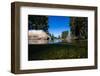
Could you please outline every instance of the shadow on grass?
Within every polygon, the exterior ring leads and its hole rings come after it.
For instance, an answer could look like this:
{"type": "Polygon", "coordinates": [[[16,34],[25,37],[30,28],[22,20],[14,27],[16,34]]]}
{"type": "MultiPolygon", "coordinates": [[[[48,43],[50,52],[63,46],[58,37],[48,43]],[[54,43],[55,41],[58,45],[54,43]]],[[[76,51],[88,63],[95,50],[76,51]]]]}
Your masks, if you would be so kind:
{"type": "Polygon", "coordinates": [[[65,43],[51,44],[37,44],[39,45],[33,44],[29,44],[28,47],[28,60],[31,60],[29,61],[34,60],[46,60],[61,59],[74,59],[83,58],[87,58],[88,57],[87,42],[83,42],[81,43],[72,43],[74,44],[65,43]]]}

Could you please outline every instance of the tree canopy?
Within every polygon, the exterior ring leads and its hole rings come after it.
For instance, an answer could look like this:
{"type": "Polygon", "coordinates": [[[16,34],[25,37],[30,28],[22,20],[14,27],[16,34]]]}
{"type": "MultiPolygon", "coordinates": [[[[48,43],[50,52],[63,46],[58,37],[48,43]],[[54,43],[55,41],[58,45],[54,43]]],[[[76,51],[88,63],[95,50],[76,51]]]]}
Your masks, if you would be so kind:
{"type": "Polygon", "coordinates": [[[47,34],[48,32],[48,17],[46,16],[34,15],[28,15],[28,27],[29,31],[31,29],[40,30],[44,30],[47,34]]]}

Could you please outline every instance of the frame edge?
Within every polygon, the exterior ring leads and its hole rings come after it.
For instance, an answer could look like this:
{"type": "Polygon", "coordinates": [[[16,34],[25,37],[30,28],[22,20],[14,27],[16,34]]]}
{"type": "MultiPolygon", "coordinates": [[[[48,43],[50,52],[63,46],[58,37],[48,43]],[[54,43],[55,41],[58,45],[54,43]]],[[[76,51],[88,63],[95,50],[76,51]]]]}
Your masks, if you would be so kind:
{"type": "Polygon", "coordinates": [[[11,3],[11,72],[14,73],[15,71],[15,3],[11,3]]]}
{"type": "MultiPolygon", "coordinates": [[[[11,5],[11,72],[15,74],[21,74],[30,73],[34,73],[49,72],[53,72],[62,71],[66,71],[81,70],[96,69],[97,69],[98,64],[97,63],[98,59],[97,61],[97,32],[98,34],[97,27],[97,7],[94,7],[88,6],[89,7],[85,10],[89,9],[90,10],[94,10],[95,12],[95,61],[94,66],[90,66],[78,67],[72,67],[66,68],[68,67],[64,68],[59,68],[45,69],[41,69],[37,70],[39,69],[31,70],[20,70],[20,65],[19,60],[20,62],[19,58],[20,59],[20,55],[18,55],[20,51],[17,51],[17,49],[20,49],[15,46],[18,45],[19,43],[16,41],[18,41],[20,41],[15,38],[16,36],[16,35],[18,36],[19,39],[20,35],[19,37],[17,34],[18,34],[21,35],[19,33],[21,32],[16,33],[16,31],[20,31],[18,29],[18,27],[20,27],[18,24],[20,23],[15,23],[20,21],[18,19],[19,18],[21,17],[17,17],[17,21],[16,20],[16,18],[14,17],[19,16],[19,8],[22,6],[26,6],[29,4],[30,4],[29,2],[12,2],[11,5]],[[16,57],[16,52],[18,57],[19,56],[17,59],[16,57]],[[17,16],[15,12],[18,12],[18,14],[17,16]],[[15,7],[17,6],[17,11],[15,7]],[[18,43],[16,45],[16,42],[18,43]]],[[[48,6],[47,5],[47,3],[32,3],[31,4],[31,5],[28,6],[31,6],[33,5],[38,7],[39,6],[39,7],[44,6],[42,7],[46,7],[46,6],[49,7],[50,5],[54,5],[50,8],[59,8],[54,6],[55,5],[60,6],[62,8],[66,8],[64,7],[68,5],[53,4],[49,4],[48,6]],[[40,5],[42,6],[40,6],[38,5],[40,4],[40,5]]],[[[78,7],[80,7],[82,6],[80,6],[76,6],[75,4],[75,9],[77,7],[79,8],[76,9],[82,9],[78,7]]],[[[71,9],[72,7],[74,5],[71,5],[71,9]]],[[[83,6],[84,7],[86,8],[87,6],[83,6]]],[[[17,46],[20,47],[20,46],[21,45],[17,46]]],[[[68,6],[70,6],[69,4],[68,6]]]]}

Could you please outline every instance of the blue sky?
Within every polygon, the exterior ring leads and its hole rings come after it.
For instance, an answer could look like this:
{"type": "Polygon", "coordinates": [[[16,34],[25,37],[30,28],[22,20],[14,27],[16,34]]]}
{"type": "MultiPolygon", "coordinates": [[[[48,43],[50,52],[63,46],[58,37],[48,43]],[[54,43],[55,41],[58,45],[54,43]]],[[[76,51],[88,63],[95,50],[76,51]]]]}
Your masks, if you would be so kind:
{"type": "Polygon", "coordinates": [[[70,31],[70,17],[64,16],[48,16],[48,21],[49,29],[48,29],[51,34],[55,34],[53,35],[57,37],[60,35],[61,35],[62,31],[70,31]]]}

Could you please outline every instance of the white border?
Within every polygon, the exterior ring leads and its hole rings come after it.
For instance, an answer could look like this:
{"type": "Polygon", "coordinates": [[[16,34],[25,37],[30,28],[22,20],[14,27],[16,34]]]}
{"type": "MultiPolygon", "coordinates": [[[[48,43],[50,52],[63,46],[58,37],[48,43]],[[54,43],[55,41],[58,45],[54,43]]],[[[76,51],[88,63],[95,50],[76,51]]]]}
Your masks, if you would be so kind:
{"type": "Polygon", "coordinates": [[[76,9],[78,10],[74,9],[76,10],[70,9],[63,9],[51,8],[53,9],[49,8],[33,7],[21,7],[20,10],[20,20],[21,18],[20,23],[20,48],[21,46],[20,51],[20,68],[21,70],[30,69],[36,69],[51,68],[69,67],[82,66],[87,66],[94,65],[94,11],[84,10],[80,10],[76,9]],[[88,17],[88,58],[86,59],[71,59],[55,60],[51,60],[35,61],[28,61],[28,35],[27,36],[28,32],[28,14],[39,15],[52,15],[69,16],[88,17]]]}

